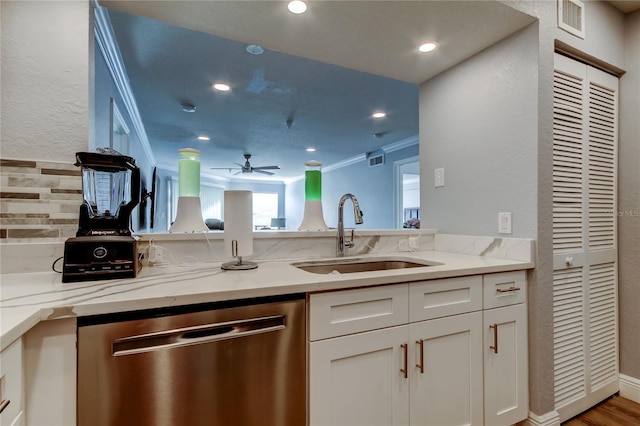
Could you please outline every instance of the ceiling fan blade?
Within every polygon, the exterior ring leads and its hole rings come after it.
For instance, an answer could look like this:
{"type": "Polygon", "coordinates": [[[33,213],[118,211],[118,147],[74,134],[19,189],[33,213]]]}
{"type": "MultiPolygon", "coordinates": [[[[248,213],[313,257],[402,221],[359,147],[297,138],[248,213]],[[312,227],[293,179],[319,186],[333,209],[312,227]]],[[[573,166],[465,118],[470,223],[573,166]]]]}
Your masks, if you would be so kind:
{"type": "Polygon", "coordinates": [[[280,168],[280,167],[276,165],[271,165],[273,166],[266,166],[252,167],[253,170],[279,170],[280,168]]]}
{"type": "Polygon", "coordinates": [[[272,175],[275,173],[271,172],[270,172],[253,168],[253,172],[268,175],[272,175]]]}

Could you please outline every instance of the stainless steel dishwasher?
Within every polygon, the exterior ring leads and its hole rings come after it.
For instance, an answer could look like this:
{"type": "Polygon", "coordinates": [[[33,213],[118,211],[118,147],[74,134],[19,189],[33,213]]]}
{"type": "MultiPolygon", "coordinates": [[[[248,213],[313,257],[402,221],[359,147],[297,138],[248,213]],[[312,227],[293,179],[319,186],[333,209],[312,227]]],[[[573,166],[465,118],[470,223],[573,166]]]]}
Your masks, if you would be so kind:
{"type": "Polygon", "coordinates": [[[117,425],[156,426],[171,425],[270,426],[300,426],[306,424],[306,388],[305,307],[304,294],[283,298],[270,298],[209,304],[204,306],[154,310],[79,318],[78,324],[78,386],[77,425],[84,426],[117,425]]]}

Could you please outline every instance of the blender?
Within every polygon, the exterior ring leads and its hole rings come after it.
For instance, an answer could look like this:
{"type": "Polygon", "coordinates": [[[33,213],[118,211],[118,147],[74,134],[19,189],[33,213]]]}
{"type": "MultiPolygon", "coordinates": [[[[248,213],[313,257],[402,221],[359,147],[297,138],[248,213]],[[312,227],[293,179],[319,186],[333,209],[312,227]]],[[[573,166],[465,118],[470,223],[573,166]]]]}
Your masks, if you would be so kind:
{"type": "Polygon", "coordinates": [[[80,207],[79,216],[79,226],[75,238],[69,238],[65,243],[63,272],[62,281],[67,282],[135,277],[139,269],[137,246],[137,238],[132,235],[131,226],[131,212],[140,201],[140,171],[132,157],[121,155],[114,150],[104,149],[97,153],[87,152],[76,153],[76,166],[82,167],[83,203],[80,207]]]}

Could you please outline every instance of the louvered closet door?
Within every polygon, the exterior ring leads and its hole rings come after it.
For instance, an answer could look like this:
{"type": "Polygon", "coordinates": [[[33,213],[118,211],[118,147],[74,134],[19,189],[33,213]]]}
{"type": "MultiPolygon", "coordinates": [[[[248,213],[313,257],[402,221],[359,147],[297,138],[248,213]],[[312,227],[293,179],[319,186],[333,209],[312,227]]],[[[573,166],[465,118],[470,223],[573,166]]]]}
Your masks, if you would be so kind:
{"type": "Polygon", "coordinates": [[[555,406],[562,422],[618,391],[618,379],[616,211],[617,129],[618,78],[556,53],[554,81],[553,208],[554,277],[553,281],[555,406]]]}

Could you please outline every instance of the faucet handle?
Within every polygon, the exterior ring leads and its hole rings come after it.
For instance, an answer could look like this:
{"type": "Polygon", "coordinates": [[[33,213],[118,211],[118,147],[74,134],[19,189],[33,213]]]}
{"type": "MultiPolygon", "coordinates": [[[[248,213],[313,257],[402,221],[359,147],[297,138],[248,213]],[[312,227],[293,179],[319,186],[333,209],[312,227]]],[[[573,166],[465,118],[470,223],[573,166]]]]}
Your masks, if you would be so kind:
{"type": "Polygon", "coordinates": [[[354,239],[354,229],[351,229],[351,236],[349,241],[344,241],[344,246],[349,248],[353,248],[355,246],[354,239]]]}

